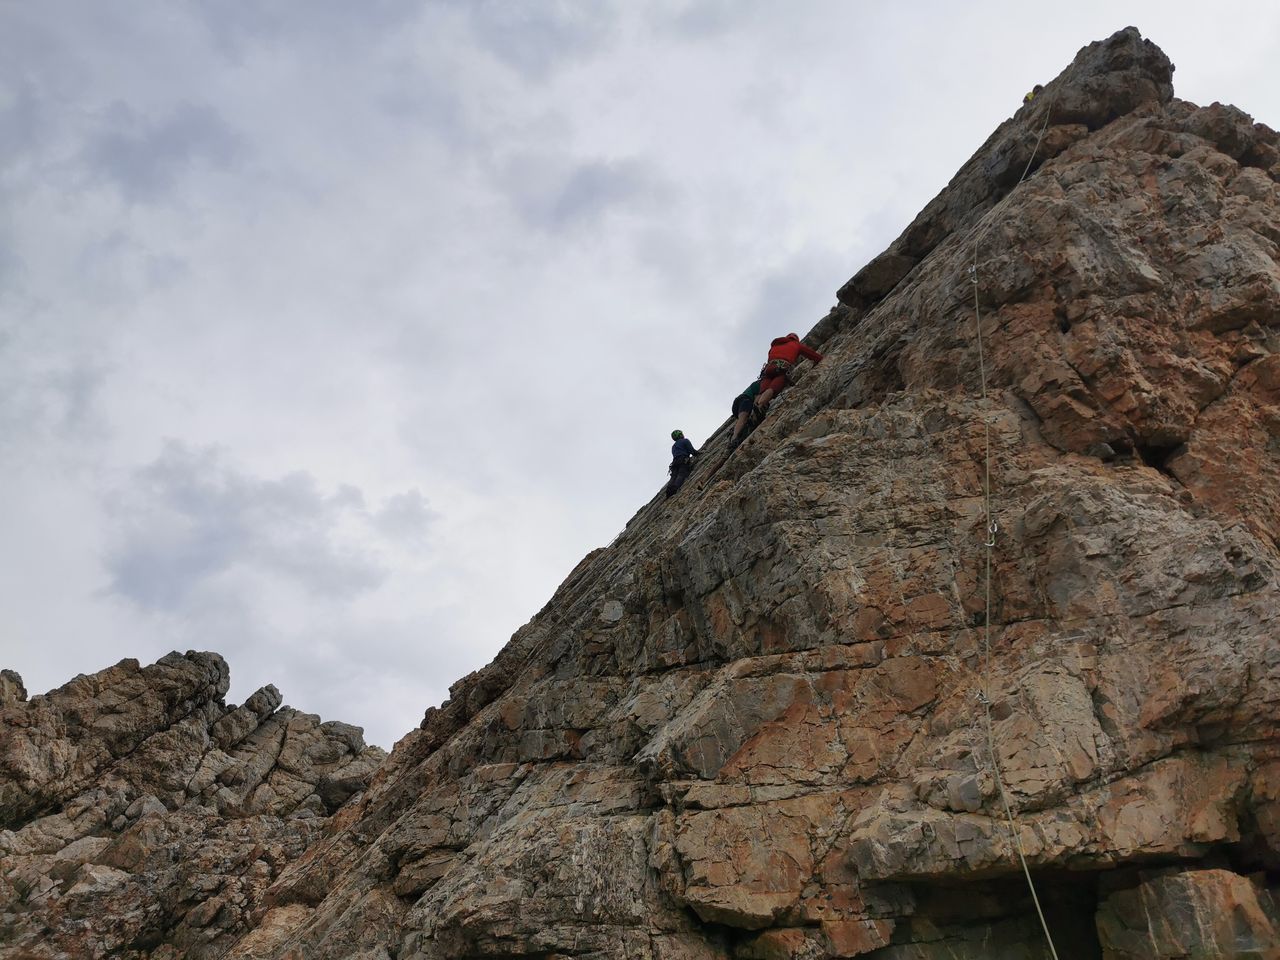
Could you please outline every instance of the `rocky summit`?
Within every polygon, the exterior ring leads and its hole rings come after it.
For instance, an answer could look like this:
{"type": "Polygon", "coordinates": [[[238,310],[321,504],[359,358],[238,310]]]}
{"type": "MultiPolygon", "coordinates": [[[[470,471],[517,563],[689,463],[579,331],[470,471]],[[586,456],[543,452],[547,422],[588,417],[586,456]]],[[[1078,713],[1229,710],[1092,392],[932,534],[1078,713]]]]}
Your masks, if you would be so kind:
{"type": "Polygon", "coordinates": [[[1234,107],[1176,100],[1168,58],[1131,28],[1090,46],[997,130],[895,242],[848,281],[806,341],[824,353],[732,456],[722,429],[681,493],[646,504],[612,544],[589,555],[490,665],[462,679],[389,756],[363,745],[358,729],[285,709],[274,687],[227,707],[227,666],[211,653],[174,654],[146,669],[130,661],[30,700],[15,674],[0,678],[0,955],[15,958],[446,960],[875,958],[879,959],[1280,957],[1280,136],[1234,107]]]}

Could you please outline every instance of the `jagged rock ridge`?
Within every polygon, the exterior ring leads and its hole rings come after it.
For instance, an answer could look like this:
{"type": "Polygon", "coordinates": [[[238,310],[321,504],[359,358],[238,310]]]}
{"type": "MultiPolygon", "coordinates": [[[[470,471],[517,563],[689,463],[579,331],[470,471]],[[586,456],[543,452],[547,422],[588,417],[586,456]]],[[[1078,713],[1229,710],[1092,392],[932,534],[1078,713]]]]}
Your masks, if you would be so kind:
{"type": "MultiPolygon", "coordinates": [[[[945,958],[1047,957],[992,776],[996,762],[1061,957],[1280,957],[1280,666],[1277,522],[1280,458],[1280,137],[1231,106],[1198,107],[1173,98],[1170,61],[1132,28],[1086,48],[1042,94],[1000,127],[892,246],[840,289],[839,303],[809,336],[827,354],[729,461],[696,474],[677,499],[646,505],[613,544],[588,556],[491,665],[461,681],[332,817],[270,858],[271,873],[223,898],[207,941],[196,934],[212,907],[171,908],[179,924],[126,943],[115,918],[89,917],[92,888],[14,889],[4,922],[21,935],[44,923],[51,936],[23,941],[27,957],[53,957],[76,931],[113,939],[97,956],[422,959],[574,956],[671,960],[803,957],[945,958]],[[989,661],[983,650],[987,524],[982,473],[989,429],[996,537],[989,661]],[[974,289],[981,309],[989,399],[980,399],[974,289]],[[978,692],[991,699],[995,756],[988,750],[978,692]]],[[[76,776],[57,768],[0,788],[14,838],[72,810],[76,776]]],[[[206,809],[210,829],[232,831],[245,818],[232,806],[206,809]]],[[[143,884],[150,866],[113,867],[94,852],[72,870],[112,867],[143,884]]],[[[80,835],[113,845],[114,821],[80,835]]],[[[6,878],[29,862],[17,850],[5,859],[6,878]]]]}
{"type": "Polygon", "coordinates": [[[365,786],[386,752],[364,744],[360,729],[286,708],[276,687],[263,687],[238,708],[223,702],[230,679],[226,663],[214,653],[173,654],[144,669],[132,659],[28,701],[19,677],[7,670],[0,707],[0,822],[11,829],[0,830],[0,951],[6,957],[221,957],[247,929],[252,908],[288,863],[300,857],[331,813],[365,786]]]}

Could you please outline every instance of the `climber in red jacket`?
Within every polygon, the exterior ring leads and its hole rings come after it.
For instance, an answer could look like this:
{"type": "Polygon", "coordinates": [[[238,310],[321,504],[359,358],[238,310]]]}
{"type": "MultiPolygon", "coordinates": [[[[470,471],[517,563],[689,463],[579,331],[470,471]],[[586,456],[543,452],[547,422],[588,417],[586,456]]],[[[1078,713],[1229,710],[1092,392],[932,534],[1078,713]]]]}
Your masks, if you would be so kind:
{"type": "Polygon", "coordinates": [[[789,373],[801,357],[809,359],[816,364],[823,359],[822,354],[804,345],[796,333],[790,333],[772,341],[767,361],[760,374],[760,391],[755,403],[762,413],[766,410],[771,399],[778,394],[789,385],[789,373]]]}

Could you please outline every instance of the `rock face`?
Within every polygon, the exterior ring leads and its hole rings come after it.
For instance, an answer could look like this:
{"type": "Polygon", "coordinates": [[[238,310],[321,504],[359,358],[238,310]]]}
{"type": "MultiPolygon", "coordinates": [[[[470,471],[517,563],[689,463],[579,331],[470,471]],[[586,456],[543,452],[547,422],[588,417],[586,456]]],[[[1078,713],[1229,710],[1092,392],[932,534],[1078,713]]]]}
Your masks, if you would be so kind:
{"type": "Polygon", "coordinates": [[[82,676],[47,695],[27,701],[19,677],[6,670],[12,696],[0,702],[0,826],[0,888],[0,955],[19,957],[220,957],[251,925],[252,910],[285,866],[303,853],[332,812],[366,784],[386,752],[364,745],[360,729],[281,707],[280,692],[268,685],[238,708],[224,705],[229,678],[227,666],[215,653],[173,653],[146,669],[129,659],[94,676],[82,676]]]}
{"type": "MultiPolygon", "coordinates": [[[[135,747],[106,720],[65,729],[5,744],[0,798],[10,823],[6,920],[29,957],[79,955],[27,931],[99,929],[80,903],[106,904],[122,886],[155,884],[133,910],[183,917],[175,928],[103,944],[99,955],[358,960],[625,958],[629,960],[1039,958],[1050,956],[1017,855],[1022,850],[1060,957],[1279,957],[1276,893],[1280,866],[1280,336],[1280,137],[1234,108],[1174,100],[1169,60],[1131,28],[1090,47],[993,135],[886,253],[855,275],[808,339],[827,356],[776,402],[768,421],[726,461],[724,431],[680,495],[646,505],[611,546],[590,554],[491,665],[459,681],[344,806],[294,773],[257,802],[262,767],[248,753],[227,782],[197,761],[179,799],[175,779],[146,790],[173,817],[198,817],[226,851],[195,892],[189,867],[130,857],[148,814],[67,799],[81,782],[133,784],[135,747]],[[61,877],[49,859],[71,848],[77,858],[61,877]],[[313,819],[281,816],[310,802],[313,819]]],[[[170,730],[197,688],[218,688],[208,660],[188,656],[189,676],[137,708],[170,730]]],[[[216,767],[267,705],[195,721],[216,767]]]]}
{"type": "MultiPolygon", "coordinates": [[[[1190,870],[1139,872],[1137,884],[1116,890],[1105,898],[1098,913],[1098,931],[1110,957],[1121,958],[1212,956],[1219,957],[1238,956],[1261,957],[1280,955],[1280,916],[1273,899],[1246,878],[1225,870],[1190,870]]],[[[1130,877],[1124,877],[1122,882],[1133,883],[1130,877]]]]}

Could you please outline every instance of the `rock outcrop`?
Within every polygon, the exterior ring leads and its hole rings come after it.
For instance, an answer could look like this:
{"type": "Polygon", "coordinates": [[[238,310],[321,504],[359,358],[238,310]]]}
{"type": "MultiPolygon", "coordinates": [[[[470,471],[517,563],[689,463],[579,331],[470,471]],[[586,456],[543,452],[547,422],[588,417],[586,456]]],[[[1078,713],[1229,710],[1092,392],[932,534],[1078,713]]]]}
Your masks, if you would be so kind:
{"type": "MultiPolygon", "coordinates": [[[[207,744],[183,789],[140,770],[133,738],[95,720],[42,736],[54,761],[34,758],[35,737],[4,747],[3,811],[27,824],[6,838],[7,929],[95,930],[102,921],[59,904],[111,904],[112,890],[152,883],[158,867],[119,852],[146,821],[137,796],[79,806],[70,794],[90,780],[106,796],[141,777],[168,817],[203,817],[228,852],[207,885],[130,903],[189,905],[175,928],[105,945],[98,956],[388,960],[579,957],[681,960],[865,957],[887,960],[1050,956],[1017,855],[1022,850],[1060,957],[1280,957],[1276,900],[1280,858],[1280,236],[1280,136],[1230,106],[1199,107],[1173,98],[1170,61],[1132,28],[1091,46],[995,133],[893,245],[840,289],[839,303],[808,337],[826,355],[731,457],[703,466],[675,499],[647,504],[611,546],[591,553],[491,664],[458,682],[344,806],[292,772],[258,804],[262,765],[233,741],[266,707],[190,721],[207,744]],[[49,858],[86,840],[85,855],[58,875],[49,858]],[[199,775],[237,756],[245,773],[199,775]],[[232,842],[258,817],[266,838],[232,842]]],[[[171,731],[198,689],[217,689],[208,660],[190,654],[187,679],[166,678],[140,712],[171,731]]],[[[64,955],[27,938],[22,957],[64,955]]]]}
{"type": "Polygon", "coordinates": [[[17,674],[5,671],[12,695],[0,703],[0,825],[0,888],[0,955],[22,957],[217,957],[250,928],[253,909],[286,865],[300,857],[330,815],[367,783],[386,752],[364,745],[360,729],[281,707],[281,695],[272,685],[259,690],[240,707],[227,707],[228,667],[215,653],[173,654],[145,669],[132,659],[28,701],[17,674]]]}

